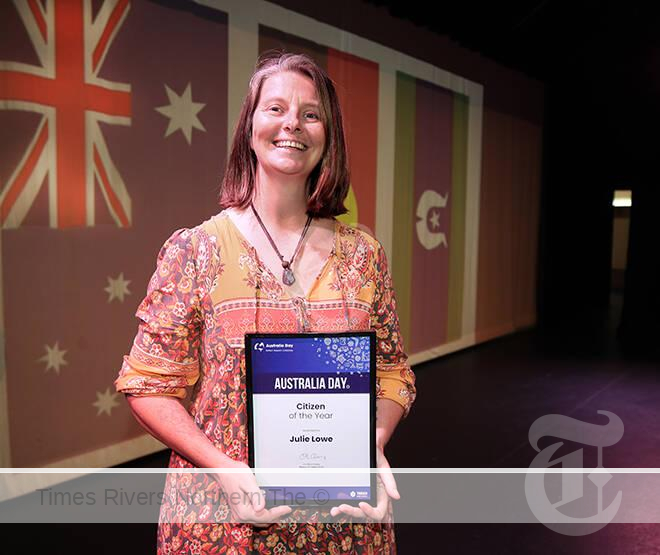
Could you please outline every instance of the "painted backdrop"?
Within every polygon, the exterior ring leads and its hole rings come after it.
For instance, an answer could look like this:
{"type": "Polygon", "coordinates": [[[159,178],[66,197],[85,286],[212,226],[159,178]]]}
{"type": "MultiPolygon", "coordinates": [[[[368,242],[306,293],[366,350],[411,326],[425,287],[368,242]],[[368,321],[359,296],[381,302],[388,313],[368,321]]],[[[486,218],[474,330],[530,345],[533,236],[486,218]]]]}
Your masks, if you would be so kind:
{"type": "Polygon", "coordinates": [[[142,431],[111,384],[136,331],[135,310],[142,298],[160,246],[175,228],[196,225],[217,211],[216,201],[233,126],[258,54],[272,48],[307,52],[325,67],[337,86],[345,117],[352,181],[345,221],[369,231],[381,241],[390,259],[405,344],[414,364],[533,324],[541,127],[483,107],[483,86],[342,30],[260,0],[207,0],[201,4],[185,0],[14,0],[0,3],[0,201],[0,466],[111,466],[162,448],[142,431]]]}

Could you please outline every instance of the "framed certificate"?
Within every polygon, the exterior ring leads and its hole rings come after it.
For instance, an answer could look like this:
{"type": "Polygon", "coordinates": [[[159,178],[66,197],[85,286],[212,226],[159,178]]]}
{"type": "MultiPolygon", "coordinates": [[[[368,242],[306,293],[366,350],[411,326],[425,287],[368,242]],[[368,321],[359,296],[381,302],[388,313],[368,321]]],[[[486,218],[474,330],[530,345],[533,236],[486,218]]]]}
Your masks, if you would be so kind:
{"type": "Polygon", "coordinates": [[[256,469],[318,469],[320,471],[257,473],[257,482],[265,492],[268,506],[280,505],[326,507],[345,503],[355,505],[363,501],[375,505],[376,489],[376,474],[369,471],[376,466],[375,430],[376,420],[376,386],[375,332],[348,332],[323,334],[246,334],[245,339],[246,371],[250,466],[256,469]],[[342,469],[336,472],[322,469],[342,469]]]}

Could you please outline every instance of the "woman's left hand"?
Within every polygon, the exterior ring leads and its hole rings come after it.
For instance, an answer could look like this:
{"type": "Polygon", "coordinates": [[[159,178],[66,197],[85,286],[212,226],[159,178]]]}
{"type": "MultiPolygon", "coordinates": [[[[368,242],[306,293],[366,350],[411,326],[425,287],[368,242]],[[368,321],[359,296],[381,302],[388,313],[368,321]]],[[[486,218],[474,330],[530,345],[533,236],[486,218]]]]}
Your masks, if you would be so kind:
{"type": "Polygon", "coordinates": [[[330,512],[331,516],[335,517],[341,514],[345,514],[355,518],[367,519],[378,522],[387,522],[391,515],[390,506],[390,499],[400,499],[400,495],[397,489],[396,483],[389,464],[381,447],[377,447],[377,466],[380,471],[377,477],[377,503],[375,507],[363,502],[359,503],[358,507],[354,507],[350,505],[344,504],[332,508],[330,512]]]}

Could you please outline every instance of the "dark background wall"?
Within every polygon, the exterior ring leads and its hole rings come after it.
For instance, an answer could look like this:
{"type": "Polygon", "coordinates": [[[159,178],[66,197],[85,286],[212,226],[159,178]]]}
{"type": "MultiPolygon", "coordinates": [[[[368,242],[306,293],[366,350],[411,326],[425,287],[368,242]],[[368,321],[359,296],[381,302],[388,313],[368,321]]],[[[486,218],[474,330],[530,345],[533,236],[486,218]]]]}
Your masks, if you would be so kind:
{"type": "Polygon", "coordinates": [[[547,54],[544,68],[546,87],[545,165],[542,210],[539,304],[541,323],[555,328],[567,324],[585,332],[584,337],[597,343],[599,324],[607,310],[610,297],[610,266],[613,211],[611,201],[613,189],[632,189],[633,201],[623,311],[618,335],[627,354],[658,355],[657,339],[660,329],[658,317],[660,276],[657,249],[658,154],[660,146],[655,128],[658,121],[660,87],[657,8],[648,3],[594,2],[569,42],[560,43],[554,55],[547,54]]]}

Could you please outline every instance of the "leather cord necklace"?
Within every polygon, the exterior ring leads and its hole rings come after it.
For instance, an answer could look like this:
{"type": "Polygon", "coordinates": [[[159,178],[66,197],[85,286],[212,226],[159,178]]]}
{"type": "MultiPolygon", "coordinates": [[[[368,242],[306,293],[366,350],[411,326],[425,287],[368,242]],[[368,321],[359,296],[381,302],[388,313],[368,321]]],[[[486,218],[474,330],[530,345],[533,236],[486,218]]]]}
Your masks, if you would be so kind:
{"type": "Polygon", "coordinates": [[[257,220],[280,260],[283,268],[282,281],[285,285],[290,286],[296,281],[291,266],[301,246],[303,240],[309,228],[312,218],[309,216],[292,257],[289,261],[285,260],[265,226],[252,203],[249,204],[257,220]]]}

